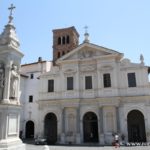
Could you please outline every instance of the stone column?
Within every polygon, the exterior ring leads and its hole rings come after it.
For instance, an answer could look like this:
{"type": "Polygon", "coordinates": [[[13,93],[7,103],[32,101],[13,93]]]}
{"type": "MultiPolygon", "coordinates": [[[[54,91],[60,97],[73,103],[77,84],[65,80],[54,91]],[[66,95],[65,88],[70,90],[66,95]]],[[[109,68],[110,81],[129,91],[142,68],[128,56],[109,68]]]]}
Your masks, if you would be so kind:
{"type": "Polygon", "coordinates": [[[125,139],[126,143],[128,140],[128,131],[127,118],[125,118],[124,123],[124,127],[125,139]]]}
{"type": "Polygon", "coordinates": [[[3,102],[5,103],[9,103],[10,89],[10,85],[11,71],[12,62],[10,62],[6,64],[5,69],[5,79],[4,92],[3,102]]]}
{"type": "Polygon", "coordinates": [[[83,143],[83,139],[84,141],[83,136],[83,120],[80,118],[79,122],[80,126],[80,142],[83,143]]]}
{"type": "Polygon", "coordinates": [[[63,108],[62,113],[62,133],[65,133],[65,108],[63,108]]]}
{"type": "MultiPolygon", "coordinates": [[[[38,116],[37,120],[38,118],[37,130],[36,137],[35,138],[42,136],[40,137],[44,136],[43,137],[45,136],[44,130],[45,130],[44,124],[44,120],[45,116],[43,116],[42,112],[43,108],[41,108],[41,104],[39,102],[38,116]]],[[[25,119],[23,125],[24,123],[24,130],[26,125],[26,120],[25,119]]],[[[24,136],[25,138],[25,135],[24,136]]]]}
{"type": "MultiPolygon", "coordinates": [[[[146,138],[147,142],[150,142],[150,138],[149,131],[148,119],[146,118],[144,119],[145,123],[145,130],[146,138]],[[147,133],[148,133],[148,134],[147,135],[147,133]]],[[[144,115],[145,117],[145,114],[144,115]]]]}
{"type": "Polygon", "coordinates": [[[119,107],[116,107],[116,128],[118,135],[120,132],[120,118],[119,113],[120,115],[119,107]]]}
{"type": "Polygon", "coordinates": [[[76,133],[76,143],[79,144],[81,143],[80,128],[80,108],[78,108],[77,107],[76,112],[77,110],[76,115],[77,113],[76,118],[76,130],[77,128],[76,133]]]}
{"type": "Polygon", "coordinates": [[[101,107],[100,109],[99,107],[99,111],[100,123],[100,133],[103,133],[103,107],[101,107]]]}
{"type": "Polygon", "coordinates": [[[77,110],[77,119],[76,123],[77,129],[77,133],[80,133],[80,123],[79,125],[80,119],[80,109],[79,108],[75,109],[77,110]]]}
{"type": "MultiPolygon", "coordinates": [[[[19,74],[19,75],[17,87],[17,103],[20,104],[20,101],[19,101],[21,93],[20,88],[20,73],[17,74],[19,74]]],[[[19,72],[20,68],[19,70],[16,70],[19,72]]]]}
{"type": "Polygon", "coordinates": [[[62,116],[61,114],[62,118],[61,123],[62,128],[61,135],[61,143],[64,144],[65,142],[65,108],[62,108],[62,116]]]}
{"type": "Polygon", "coordinates": [[[104,143],[104,131],[103,124],[104,126],[103,119],[103,107],[100,107],[99,110],[99,119],[100,117],[99,121],[100,119],[99,123],[100,127],[99,139],[99,143],[103,145],[104,143]]]}

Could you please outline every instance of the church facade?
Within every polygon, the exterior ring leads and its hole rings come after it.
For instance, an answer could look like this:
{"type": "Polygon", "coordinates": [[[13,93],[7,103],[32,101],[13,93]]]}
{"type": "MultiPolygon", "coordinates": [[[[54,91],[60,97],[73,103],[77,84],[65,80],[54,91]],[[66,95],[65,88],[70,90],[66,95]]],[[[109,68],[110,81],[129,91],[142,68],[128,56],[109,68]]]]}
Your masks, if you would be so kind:
{"type": "Polygon", "coordinates": [[[20,99],[23,107],[22,112],[21,126],[20,128],[24,138],[35,138],[39,136],[47,138],[48,143],[53,144],[85,144],[89,143],[98,144],[111,144],[113,141],[113,136],[115,133],[119,134],[120,140],[128,142],[150,142],[150,83],[148,77],[149,67],[145,66],[143,57],[141,54],[139,63],[132,63],[129,59],[123,58],[123,54],[114,50],[90,43],[87,31],[85,34],[85,40],[79,45],[79,35],[74,26],[68,28],[53,30],[53,61],[42,61],[41,57],[37,62],[29,64],[22,65],[21,70],[22,74],[21,83],[21,87],[22,93],[20,99]]]}

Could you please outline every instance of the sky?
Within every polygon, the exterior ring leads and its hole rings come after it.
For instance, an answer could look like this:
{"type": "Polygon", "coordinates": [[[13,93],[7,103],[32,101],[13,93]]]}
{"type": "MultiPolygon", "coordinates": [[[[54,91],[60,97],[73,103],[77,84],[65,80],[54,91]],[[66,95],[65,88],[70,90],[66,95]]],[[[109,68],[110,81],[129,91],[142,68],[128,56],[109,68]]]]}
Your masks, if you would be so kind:
{"type": "Polygon", "coordinates": [[[53,36],[52,31],[53,29],[64,28],[72,26],[76,26],[75,27],[80,35],[80,43],[82,43],[84,39],[84,35],[85,31],[84,27],[88,25],[88,32],[90,36],[89,38],[91,43],[95,44],[115,50],[119,52],[124,53],[124,57],[130,59],[132,62],[139,63],[140,54],[143,54],[144,58],[145,65],[150,66],[150,0],[0,0],[0,33],[2,33],[4,26],[8,23],[8,19],[9,13],[8,8],[12,3],[17,7],[13,12],[14,19],[13,22],[16,29],[17,35],[21,44],[20,49],[24,56],[22,60],[22,64],[36,62],[40,56],[44,60],[52,60],[52,48],[53,36]]]}

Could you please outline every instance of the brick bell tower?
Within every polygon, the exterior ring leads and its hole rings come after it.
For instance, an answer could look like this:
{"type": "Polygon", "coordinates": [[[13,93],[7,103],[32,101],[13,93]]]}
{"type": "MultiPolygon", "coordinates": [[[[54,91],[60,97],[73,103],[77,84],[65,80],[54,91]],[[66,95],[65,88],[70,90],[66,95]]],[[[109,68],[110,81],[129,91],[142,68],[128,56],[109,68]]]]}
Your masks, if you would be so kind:
{"type": "Polygon", "coordinates": [[[79,45],[79,35],[77,31],[74,26],[70,27],[61,29],[54,29],[53,32],[53,62],[54,62],[59,58],[67,53],[71,51],[79,45]]]}

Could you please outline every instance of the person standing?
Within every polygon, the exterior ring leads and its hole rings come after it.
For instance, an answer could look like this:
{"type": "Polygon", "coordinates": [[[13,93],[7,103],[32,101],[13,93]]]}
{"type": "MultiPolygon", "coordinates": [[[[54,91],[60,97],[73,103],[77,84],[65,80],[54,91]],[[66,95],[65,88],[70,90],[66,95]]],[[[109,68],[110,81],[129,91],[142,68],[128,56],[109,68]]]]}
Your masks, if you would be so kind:
{"type": "Polygon", "coordinates": [[[115,134],[115,147],[119,147],[119,135],[117,134],[115,134]]]}

